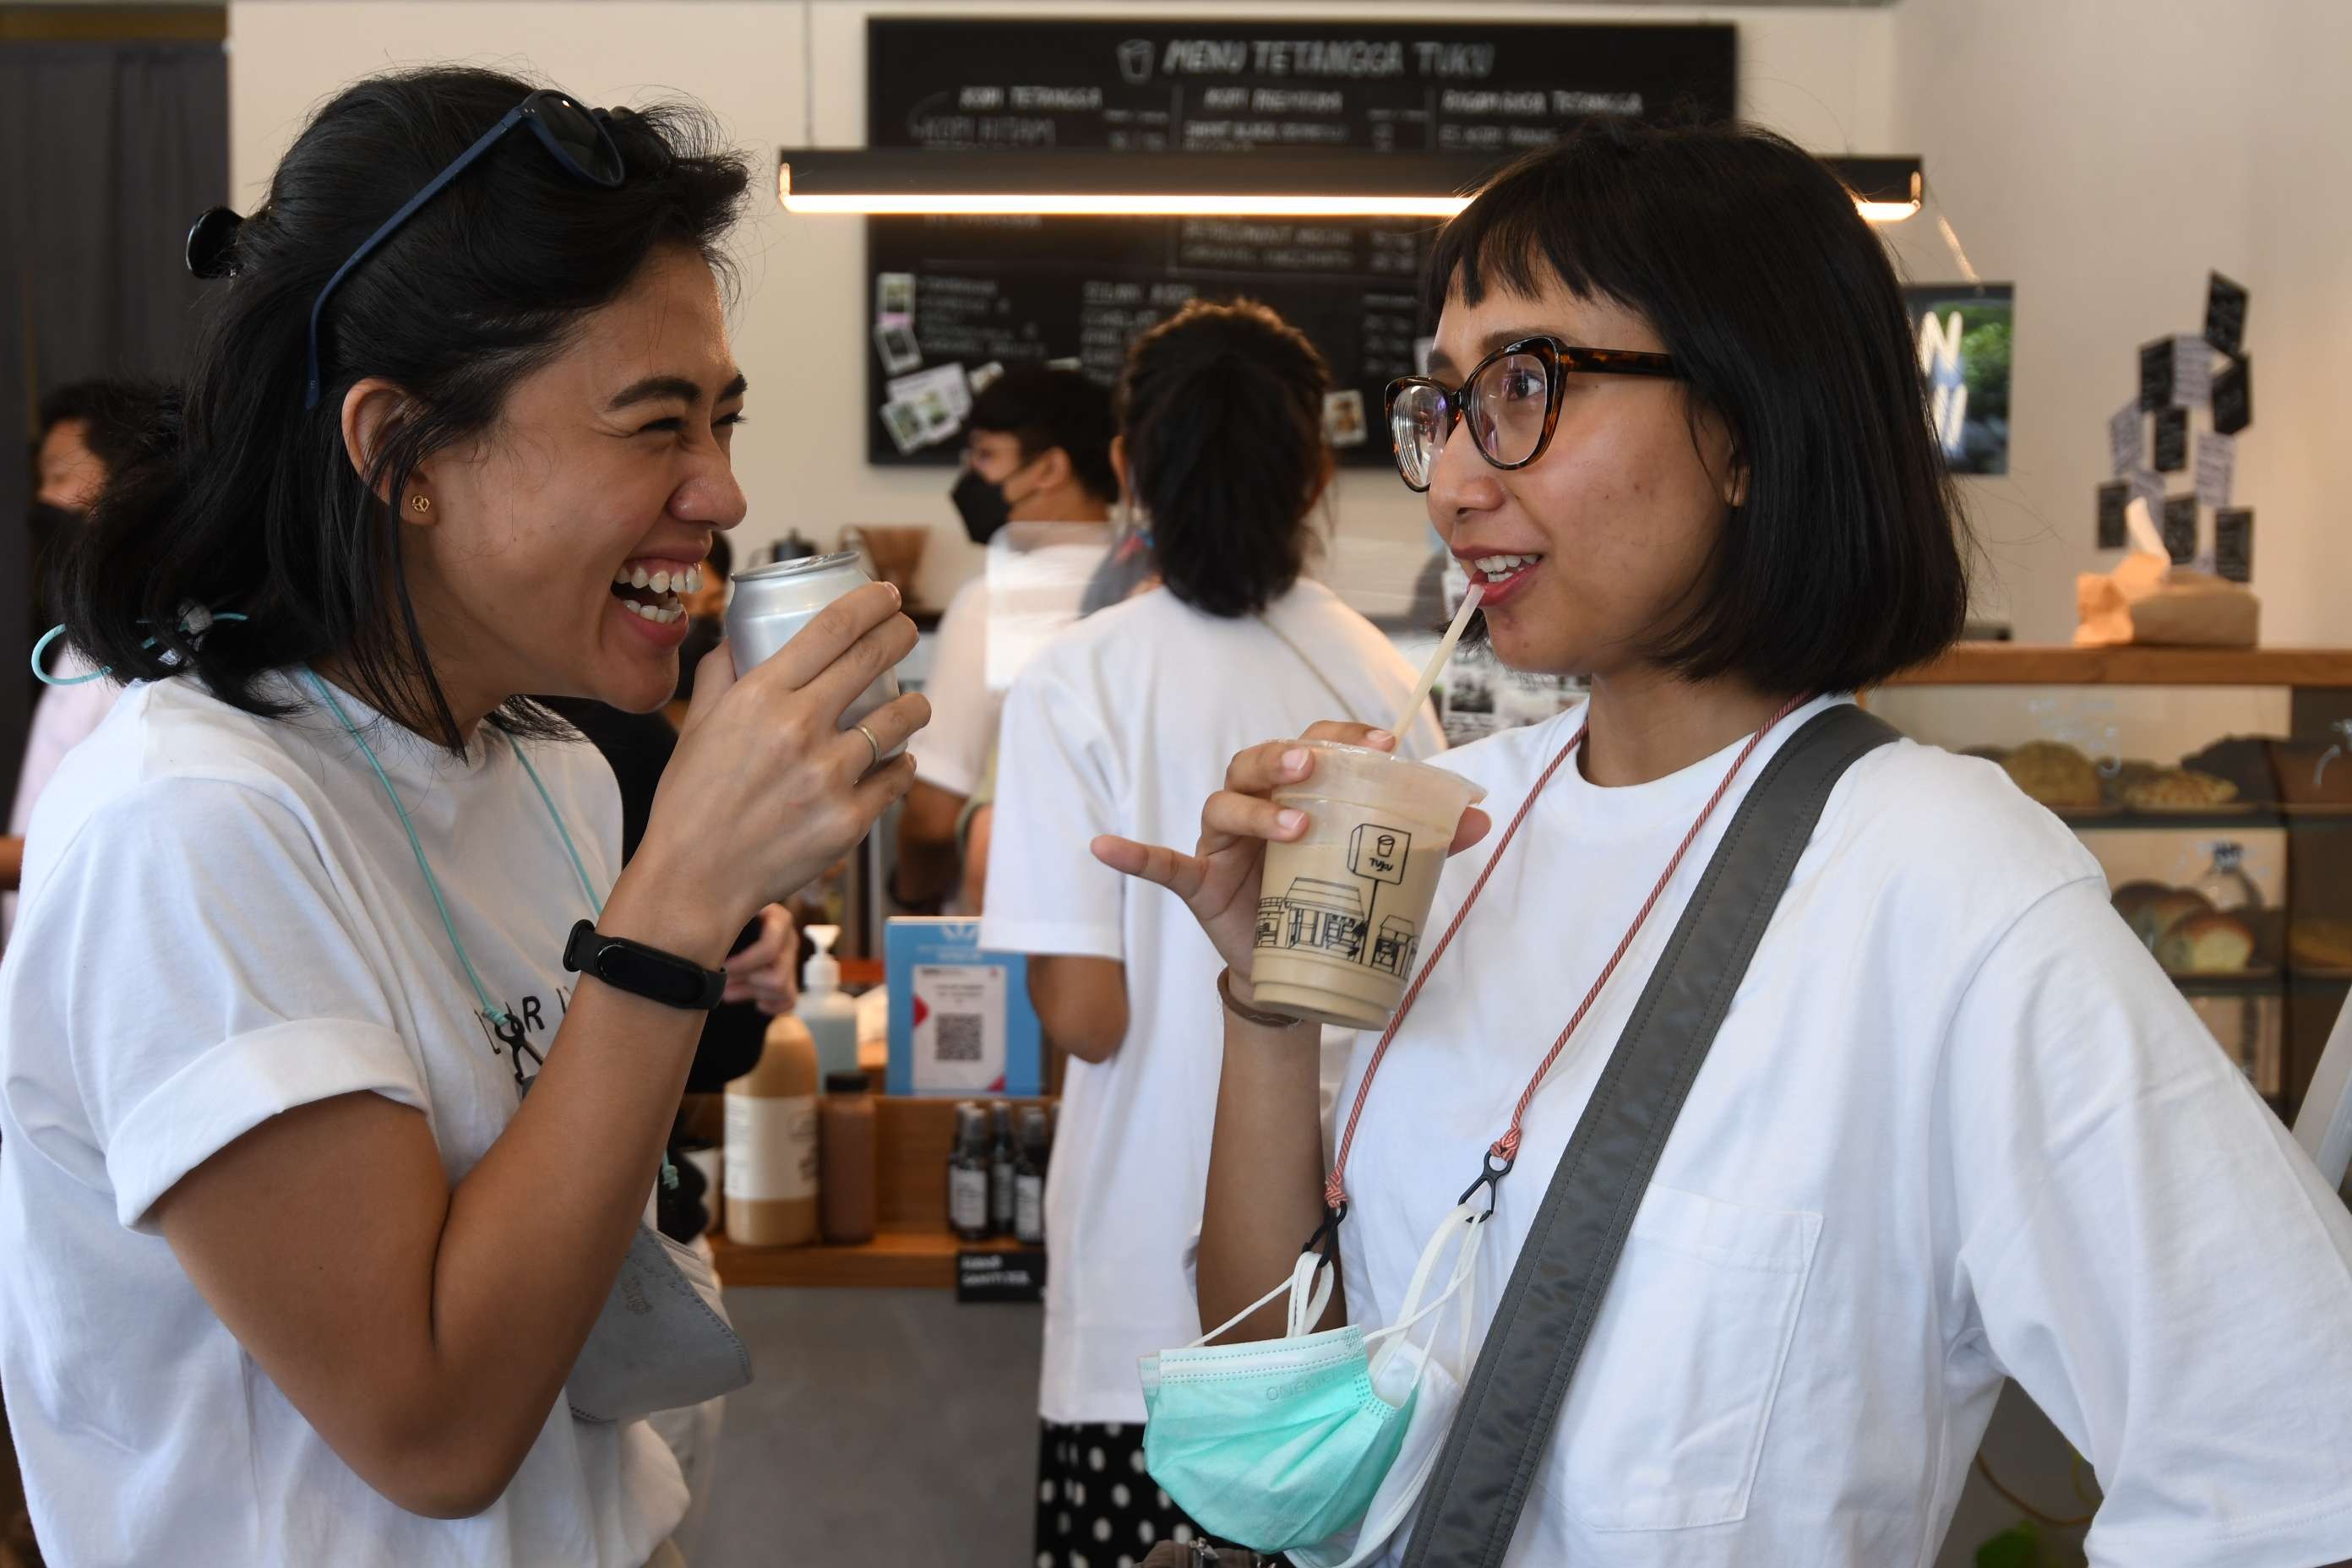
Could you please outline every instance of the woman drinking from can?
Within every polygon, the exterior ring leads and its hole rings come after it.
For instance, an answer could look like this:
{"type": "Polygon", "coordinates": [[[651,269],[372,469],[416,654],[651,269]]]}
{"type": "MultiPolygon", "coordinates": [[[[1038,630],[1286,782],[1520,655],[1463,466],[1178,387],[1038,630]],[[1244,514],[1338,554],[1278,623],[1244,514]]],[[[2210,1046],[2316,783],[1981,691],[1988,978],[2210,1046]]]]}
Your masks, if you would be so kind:
{"type": "Polygon", "coordinates": [[[514,692],[579,696],[646,711],[670,697],[686,623],[676,595],[745,505],[729,460],[746,392],[724,329],[718,271],[748,175],[691,109],[603,111],[498,73],[445,68],[362,81],[324,106],[294,142],[251,218],[209,214],[191,239],[191,266],[225,280],[165,457],[121,477],[78,542],[65,578],[72,644],[131,688],[43,803],[0,1010],[0,1359],[39,1537],[60,1562],[512,1565],[667,1563],[688,1496],[672,1457],[638,1415],[740,1379],[740,1347],[642,1223],[720,961],[748,918],[837,858],[908,784],[906,763],[874,764],[923,721],[922,700],[904,697],[844,731],[843,710],[915,640],[887,586],[843,597],[771,661],[733,679],[723,649],[708,658],[637,857],[620,866],[614,781],[591,748],[514,692]],[[659,1280],[692,1322],[646,1342],[605,1305],[624,1268],[659,1280]]]}

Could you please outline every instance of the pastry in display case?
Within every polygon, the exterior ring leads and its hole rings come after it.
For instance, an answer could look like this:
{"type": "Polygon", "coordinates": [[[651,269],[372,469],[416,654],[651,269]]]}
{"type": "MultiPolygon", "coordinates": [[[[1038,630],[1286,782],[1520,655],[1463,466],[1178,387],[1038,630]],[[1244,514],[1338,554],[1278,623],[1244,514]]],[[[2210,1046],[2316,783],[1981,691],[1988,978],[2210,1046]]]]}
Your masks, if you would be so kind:
{"type": "Polygon", "coordinates": [[[2071,744],[2052,741],[2034,741],[2011,748],[1997,759],[2023,793],[2041,804],[2057,810],[2095,809],[2105,804],[2098,771],[2089,756],[2071,744]]]}
{"type": "Polygon", "coordinates": [[[2352,981],[2352,650],[2046,647],[1968,642],[1931,666],[1869,695],[1870,706],[1919,741],[1996,761],[2022,791],[2072,827],[2106,871],[2115,910],[2231,1058],[2280,1114],[2292,1118],[2352,981]]]}

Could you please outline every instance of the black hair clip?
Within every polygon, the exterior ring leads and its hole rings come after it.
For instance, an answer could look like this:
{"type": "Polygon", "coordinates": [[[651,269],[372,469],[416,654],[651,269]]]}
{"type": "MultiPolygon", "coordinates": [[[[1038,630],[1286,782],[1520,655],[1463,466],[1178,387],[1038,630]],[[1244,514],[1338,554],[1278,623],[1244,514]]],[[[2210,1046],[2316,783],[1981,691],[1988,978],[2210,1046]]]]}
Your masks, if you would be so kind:
{"type": "Polygon", "coordinates": [[[192,226],[186,240],[185,259],[188,270],[198,279],[211,279],[233,276],[236,270],[231,254],[236,235],[246,219],[227,207],[215,207],[202,214],[192,226]]]}

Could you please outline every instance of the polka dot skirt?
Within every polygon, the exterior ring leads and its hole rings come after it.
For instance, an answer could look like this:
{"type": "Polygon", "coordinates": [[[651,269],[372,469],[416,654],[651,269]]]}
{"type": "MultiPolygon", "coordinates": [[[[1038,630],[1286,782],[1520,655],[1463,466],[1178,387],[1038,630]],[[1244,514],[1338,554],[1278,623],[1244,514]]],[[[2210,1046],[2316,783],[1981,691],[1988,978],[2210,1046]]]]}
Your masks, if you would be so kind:
{"type": "Polygon", "coordinates": [[[1202,1533],[1146,1473],[1141,1425],[1059,1425],[1041,1421],[1034,1557],[1035,1568],[1137,1568],[1154,1545],[1166,1539],[1187,1542],[1202,1533]]]}

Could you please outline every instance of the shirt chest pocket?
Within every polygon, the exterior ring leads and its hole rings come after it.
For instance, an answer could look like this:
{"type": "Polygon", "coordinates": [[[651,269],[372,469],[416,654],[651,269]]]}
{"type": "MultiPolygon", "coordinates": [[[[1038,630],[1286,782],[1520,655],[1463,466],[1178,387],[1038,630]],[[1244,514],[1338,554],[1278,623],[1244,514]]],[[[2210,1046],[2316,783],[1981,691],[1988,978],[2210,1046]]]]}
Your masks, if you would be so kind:
{"type": "Polygon", "coordinates": [[[1818,1214],[1754,1210],[1692,1193],[1653,1185],[1644,1196],[1570,1390],[1539,1483],[1587,1529],[1598,1531],[1662,1531],[1732,1523],[1746,1515],[1767,1429],[1822,1224],[1818,1214]]]}

